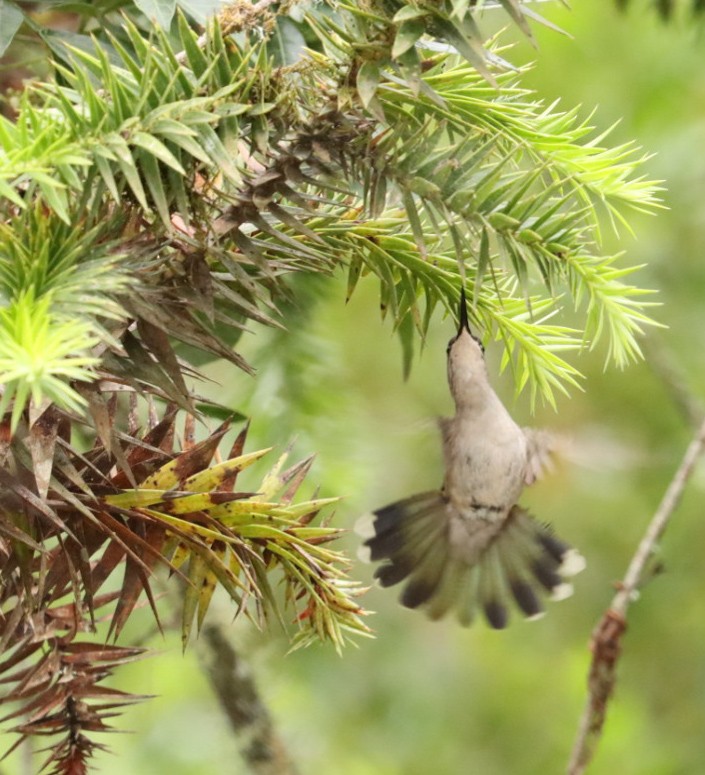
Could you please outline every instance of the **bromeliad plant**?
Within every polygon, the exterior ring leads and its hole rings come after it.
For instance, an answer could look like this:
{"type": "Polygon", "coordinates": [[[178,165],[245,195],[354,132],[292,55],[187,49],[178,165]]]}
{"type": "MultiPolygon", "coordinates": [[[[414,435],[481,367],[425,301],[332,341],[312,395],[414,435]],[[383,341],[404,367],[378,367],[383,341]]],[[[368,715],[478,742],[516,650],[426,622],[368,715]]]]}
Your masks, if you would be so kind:
{"type": "Polygon", "coordinates": [[[521,74],[507,65],[496,42],[487,42],[478,27],[481,14],[501,6],[526,35],[539,16],[519,0],[480,4],[463,0],[397,0],[230,3],[201,35],[176,2],[51,3],[75,22],[71,35],[41,26],[46,18],[5,0],[2,47],[18,29],[51,52],[52,76],[27,84],[0,119],[0,472],[0,652],[8,699],[19,700],[20,736],[61,734],[48,759],[55,772],[79,772],[96,744],[87,735],[103,728],[116,706],[135,699],[98,685],[114,666],[139,656],[135,649],[83,639],[106,616],[114,639],[144,597],[159,618],[151,580],[158,567],[183,580],[183,639],[203,622],[215,586],[224,587],[240,611],[263,623],[269,610],[294,609],[295,646],[322,638],[340,647],[348,633],[368,633],[342,556],[326,547],[339,530],[311,522],[331,500],[294,501],[310,461],[281,472],[279,464],[259,486],[235,489],[239,471],[265,453],[245,453],[242,433],[223,462],[218,453],[227,425],[195,444],[193,424],[223,411],[188,387],[199,363],[220,357],[247,375],[253,371],[235,347],[250,322],[281,327],[278,305],[289,293],[287,277],[346,271],[349,295],[366,275],[377,278],[382,308],[400,334],[406,369],[437,308],[454,309],[463,284],[472,294],[474,319],[484,337],[500,339],[519,388],[550,402],[580,376],[563,354],[606,338],[609,359],[619,366],[639,356],[638,334],[649,321],[643,290],[624,283],[631,270],[600,250],[600,214],[622,224],[631,211],[657,208],[656,187],[635,172],[643,158],[632,145],[610,147],[572,112],[545,106],[520,85],[521,74]],[[566,299],[585,314],[583,332],[552,321],[566,299]],[[271,591],[270,572],[278,569],[284,595],[271,591]],[[177,440],[176,417],[186,417],[183,441],[177,440]]]}

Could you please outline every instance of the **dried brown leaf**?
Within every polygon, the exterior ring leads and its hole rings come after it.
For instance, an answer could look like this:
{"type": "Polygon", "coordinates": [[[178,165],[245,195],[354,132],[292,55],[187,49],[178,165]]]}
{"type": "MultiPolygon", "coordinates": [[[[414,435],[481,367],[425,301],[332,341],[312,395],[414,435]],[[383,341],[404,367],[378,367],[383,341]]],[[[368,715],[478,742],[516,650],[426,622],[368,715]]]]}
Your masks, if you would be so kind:
{"type": "Polygon", "coordinates": [[[291,467],[281,475],[281,479],[282,483],[286,488],[280,497],[280,501],[285,504],[290,503],[293,499],[308,473],[316,457],[312,455],[291,467]]]}
{"type": "Polygon", "coordinates": [[[31,425],[26,442],[30,452],[38,494],[42,499],[46,499],[54,460],[54,451],[58,432],[59,416],[49,408],[31,425]]]}
{"type": "Polygon", "coordinates": [[[5,469],[0,467],[0,483],[4,484],[7,488],[18,496],[28,510],[46,518],[54,527],[68,535],[73,536],[72,532],[64,522],[60,519],[56,513],[47,503],[21,483],[5,469]]]}
{"type": "Polygon", "coordinates": [[[195,411],[192,405],[190,394],[183,377],[183,370],[172,348],[167,331],[143,319],[139,319],[137,325],[137,329],[144,343],[166,373],[183,400],[178,404],[191,413],[195,411]]]}

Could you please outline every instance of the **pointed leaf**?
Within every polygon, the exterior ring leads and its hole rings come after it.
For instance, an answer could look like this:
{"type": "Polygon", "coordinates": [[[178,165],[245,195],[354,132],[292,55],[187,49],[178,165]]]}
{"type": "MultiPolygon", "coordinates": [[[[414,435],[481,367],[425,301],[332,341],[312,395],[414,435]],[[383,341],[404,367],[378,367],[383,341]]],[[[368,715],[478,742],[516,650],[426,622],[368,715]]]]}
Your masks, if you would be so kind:
{"type": "Polygon", "coordinates": [[[501,4],[527,38],[535,45],[534,38],[525,16],[522,4],[517,0],[499,0],[501,4]]]}
{"type": "Polygon", "coordinates": [[[356,253],[351,259],[349,263],[346,296],[346,303],[350,300],[359,280],[364,264],[361,255],[356,253]]]}
{"type": "Polygon", "coordinates": [[[233,480],[235,475],[271,451],[271,447],[237,457],[212,466],[184,480],[182,484],[184,490],[199,492],[207,492],[223,489],[224,483],[233,480]]]}
{"type": "Polygon", "coordinates": [[[473,303],[476,304],[484,278],[486,271],[490,264],[489,237],[487,229],[483,227],[481,237],[480,248],[477,265],[474,289],[474,296],[473,303]]]}
{"type": "Polygon", "coordinates": [[[435,21],[441,32],[446,36],[448,40],[457,50],[492,86],[497,86],[496,80],[488,68],[486,54],[481,45],[471,38],[466,37],[460,32],[456,28],[452,22],[442,18],[436,17],[435,21]]]}
{"type": "Polygon", "coordinates": [[[179,161],[167,147],[154,136],[141,131],[137,131],[130,138],[131,143],[144,149],[150,154],[184,176],[186,173],[179,161]]]}
{"type": "Polygon", "coordinates": [[[197,22],[204,26],[208,17],[216,13],[223,5],[227,4],[228,0],[177,0],[177,4],[197,22]]]}
{"type": "Polygon", "coordinates": [[[405,5],[395,14],[392,20],[395,23],[400,23],[409,20],[421,18],[427,15],[428,12],[424,9],[409,5],[405,5]]]}
{"type": "Polygon", "coordinates": [[[162,466],[159,470],[142,482],[142,487],[165,490],[174,488],[180,481],[186,479],[193,474],[206,468],[209,464],[221,439],[228,429],[230,423],[225,423],[211,435],[211,436],[162,466]]]}
{"type": "Polygon", "coordinates": [[[38,493],[43,500],[47,497],[54,460],[54,452],[58,430],[58,417],[50,410],[46,410],[32,425],[27,442],[30,450],[38,493]]]}
{"type": "Polygon", "coordinates": [[[169,29],[176,7],[176,0],[134,0],[136,5],[145,15],[151,21],[165,29],[169,29]]]}
{"type": "Polygon", "coordinates": [[[157,162],[153,156],[146,154],[140,161],[144,179],[151,196],[153,202],[161,219],[163,224],[167,229],[171,229],[172,225],[167,194],[162,181],[161,171],[157,162]]]}
{"type": "Polygon", "coordinates": [[[392,48],[391,55],[393,59],[397,59],[413,47],[416,42],[425,32],[424,21],[413,19],[402,22],[397,30],[392,48]]]}
{"type": "Polygon", "coordinates": [[[407,312],[402,319],[397,329],[402,348],[403,372],[403,377],[406,381],[410,374],[413,358],[414,350],[413,346],[414,338],[414,332],[413,319],[411,314],[407,312]]]}
{"type": "Polygon", "coordinates": [[[0,56],[2,56],[12,41],[16,33],[20,27],[24,19],[23,13],[15,4],[9,0],[0,0],[0,56]]]}
{"type": "Polygon", "coordinates": [[[195,616],[198,609],[202,582],[206,575],[207,571],[207,566],[205,560],[198,554],[192,552],[189,558],[188,577],[188,584],[185,589],[183,595],[182,622],[182,645],[185,650],[189,640],[195,616]]]}
{"type": "Polygon", "coordinates": [[[142,339],[174,384],[183,397],[186,405],[191,407],[191,401],[188,388],[184,380],[182,369],[172,347],[167,332],[143,319],[137,321],[137,329],[142,339]]]}
{"type": "Polygon", "coordinates": [[[363,107],[368,108],[371,101],[375,95],[380,79],[380,70],[378,65],[375,61],[368,60],[363,63],[358,71],[356,84],[359,96],[362,103],[363,107]]]}

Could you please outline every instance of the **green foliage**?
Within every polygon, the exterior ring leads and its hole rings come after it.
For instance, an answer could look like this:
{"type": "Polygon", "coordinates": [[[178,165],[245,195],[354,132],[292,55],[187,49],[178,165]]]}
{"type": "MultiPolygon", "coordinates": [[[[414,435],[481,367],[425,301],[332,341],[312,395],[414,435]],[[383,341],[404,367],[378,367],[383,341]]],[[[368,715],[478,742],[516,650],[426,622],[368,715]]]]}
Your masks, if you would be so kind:
{"type": "MultiPolygon", "coordinates": [[[[53,52],[53,78],[28,84],[0,122],[0,367],[3,454],[0,524],[7,573],[20,580],[6,592],[2,646],[18,649],[17,661],[34,658],[25,640],[38,607],[45,618],[43,642],[56,653],[81,629],[95,629],[95,609],[115,602],[109,631],[117,637],[143,595],[158,616],[150,578],[159,563],[184,578],[183,643],[204,619],[216,584],[258,622],[276,598],[270,572],[281,575],[284,601],[297,612],[295,646],[326,638],[339,647],[348,633],[367,634],[342,557],[324,546],[338,531],[309,523],[331,500],[292,501],[310,463],[270,472],[255,493],[234,492],[234,475],[254,457],[243,456],[241,435],[222,464],[217,451],[225,426],[196,445],[193,426],[209,412],[188,384],[203,360],[224,358],[249,374],[252,369],[235,347],[251,321],[279,327],[278,302],[289,294],[288,277],[346,272],[349,295],[367,275],[379,284],[382,314],[391,317],[409,370],[415,343],[424,341],[437,309],[454,311],[462,288],[473,294],[472,316],[483,338],[500,341],[517,386],[546,401],[577,384],[578,371],[562,354],[606,338],[608,356],[617,366],[639,357],[638,334],[650,321],[643,291],[622,281],[631,271],[601,249],[600,218],[627,225],[630,212],[656,210],[658,188],[637,173],[643,157],[632,144],[611,147],[572,111],[544,105],[520,84],[524,73],[510,70],[496,41],[487,41],[477,25],[478,8],[464,0],[295,3],[288,5],[233,3],[199,35],[186,17],[193,2],[116,2],[53,5],[82,18],[75,33],[59,36],[27,12],[24,26],[53,52]],[[555,322],[565,302],[581,310],[582,331],[555,322]],[[116,596],[97,594],[119,567],[125,572],[116,596]],[[178,409],[187,414],[182,444],[174,431],[178,409]]],[[[500,0],[507,17],[529,38],[536,13],[517,0],[500,0]]],[[[57,675],[53,674],[35,706],[42,709],[33,732],[43,732],[56,699],[57,675]]],[[[62,686],[67,731],[90,728],[90,717],[71,715],[71,686],[62,686]]],[[[76,751],[63,752],[58,767],[82,766],[92,748],[86,738],[76,751]]],[[[120,662],[101,652],[95,661],[120,662]]]]}
{"type": "Polygon", "coordinates": [[[98,359],[88,355],[75,355],[97,343],[91,336],[86,323],[79,320],[60,322],[50,313],[48,295],[38,301],[31,293],[19,295],[14,302],[0,311],[0,380],[4,386],[0,410],[3,414],[13,400],[11,429],[14,431],[30,398],[37,409],[44,401],[49,400],[74,411],[80,410],[84,402],[68,384],[68,380],[89,381],[92,377],[91,368],[97,365],[98,359]]]}
{"type": "Polygon", "coordinates": [[[12,41],[23,20],[23,15],[19,8],[13,3],[3,0],[0,3],[0,56],[3,54],[12,41]]]}
{"type": "Polygon", "coordinates": [[[72,385],[72,381],[85,382],[96,378],[94,370],[101,360],[90,351],[101,341],[116,344],[107,327],[126,318],[125,310],[113,299],[127,286],[127,279],[120,265],[122,256],[114,252],[118,243],[106,241],[107,230],[104,224],[84,231],[69,225],[37,204],[15,215],[0,227],[0,297],[3,301],[0,330],[0,381],[5,387],[0,406],[0,415],[14,399],[11,428],[15,430],[29,396],[37,409],[46,399],[73,411],[81,412],[87,403],[72,385]]]}
{"type": "MultiPolygon", "coordinates": [[[[16,122],[1,133],[8,166],[0,175],[16,207],[25,204],[18,192],[28,185],[62,220],[71,221],[70,200],[85,201],[92,217],[118,206],[133,208],[149,221],[153,249],[181,247],[204,256],[210,273],[207,309],[245,299],[244,317],[270,320],[258,312],[252,265],[261,278],[278,285],[282,270],[321,271],[346,262],[354,279],[360,264],[379,262],[383,309],[391,308],[398,330],[409,333],[408,314],[423,338],[431,317],[418,312],[418,291],[424,291],[427,310],[441,298],[451,308],[466,276],[472,273],[476,303],[483,288],[501,304],[508,302],[516,279],[525,298],[526,321],[494,328],[516,358],[518,388],[530,383],[535,394],[553,402],[553,385],[561,388],[574,369],[559,357],[545,358],[527,343],[539,335],[532,300],[541,281],[554,308],[558,310],[561,286],[568,288],[575,302],[588,298],[585,338],[595,343],[604,334],[610,355],[619,366],[640,353],[635,336],[649,322],[639,293],[622,284],[600,247],[599,216],[602,207],[616,223],[625,223],[628,209],[651,210],[657,205],[654,185],[632,174],[642,159],[631,144],[609,149],[576,114],[541,105],[510,74],[497,72],[491,47],[487,64],[500,91],[487,82],[488,72],[425,48],[441,17],[469,42],[479,43],[470,8],[402,7],[393,19],[341,4],[332,16],[312,7],[305,18],[328,56],[312,52],[286,69],[271,68],[267,40],[228,39],[217,25],[203,43],[180,17],[176,43],[158,28],[151,42],[131,23],[92,54],[72,47],[57,70],[62,79],[27,92],[16,122]],[[455,252],[457,269],[451,282],[430,266],[423,284],[415,289],[371,241],[359,241],[333,260],[321,224],[396,217],[401,203],[408,223],[396,222],[392,232],[403,240],[412,234],[421,262],[431,254],[455,252]],[[406,35],[412,23],[426,31],[410,44],[406,35]],[[354,86],[339,69],[347,63],[357,75],[354,86]],[[385,44],[401,18],[398,34],[385,44]]],[[[575,345],[572,333],[555,331],[561,349],[575,345]]],[[[262,30],[270,30],[275,17],[262,15],[262,30]]],[[[236,14],[233,29],[254,22],[236,14]]],[[[198,345],[202,330],[182,338],[198,345]]],[[[225,354],[210,340],[210,350],[225,354]]]]}
{"type": "Polygon", "coordinates": [[[168,30],[178,8],[201,25],[225,4],[227,0],[133,0],[93,0],[89,3],[78,3],[73,0],[49,0],[40,4],[50,9],[48,14],[34,14],[35,8],[25,10],[21,4],[12,0],[0,0],[0,56],[4,53],[24,24],[37,33],[52,47],[56,37],[61,37],[53,27],[42,19],[43,16],[52,16],[52,12],[78,14],[79,29],[101,28],[115,23],[115,11],[128,8],[141,24],[156,24],[168,30]],[[136,9],[129,8],[134,5],[136,9]]]}

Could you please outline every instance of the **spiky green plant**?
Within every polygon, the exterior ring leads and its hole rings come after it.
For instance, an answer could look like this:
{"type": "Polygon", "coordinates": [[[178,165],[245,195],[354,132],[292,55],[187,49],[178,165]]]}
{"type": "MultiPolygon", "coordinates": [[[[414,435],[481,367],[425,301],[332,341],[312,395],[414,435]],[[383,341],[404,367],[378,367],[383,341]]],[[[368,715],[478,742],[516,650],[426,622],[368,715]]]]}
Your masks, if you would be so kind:
{"type": "MultiPolygon", "coordinates": [[[[284,580],[283,604],[296,612],[295,646],[319,637],[340,647],[348,633],[368,633],[342,556],[324,547],[339,531],[310,523],[329,500],[292,500],[308,469],[307,461],[240,492],[233,487],[239,471],[262,453],[244,453],[242,433],[223,462],[218,451],[226,426],[195,444],[192,424],[218,410],[188,390],[189,353],[225,359],[247,373],[251,369],[235,347],[249,321],[281,326],[277,307],[291,274],[347,273],[349,294],[371,274],[379,285],[382,310],[394,320],[409,369],[414,341],[422,341],[437,310],[454,310],[462,286],[472,295],[472,314],[484,338],[501,340],[518,388],[550,402],[580,376],[565,354],[605,338],[609,360],[619,366],[639,356],[638,334],[650,321],[644,291],[624,281],[632,269],[601,249],[599,221],[627,224],[630,212],[655,210],[657,187],[637,174],[643,157],[633,145],[611,147],[572,111],[544,105],[521,85],[521,72],[509,68],[497,43],[483,38],[476,4],[463,0],[396,0],[232,3],[200,33],[175,2],[106,2],[79,9],[78,33],[62,37],[6,1],[3,46],[21,24],[52,52],[52,77],[29,83],[0,120],[0,380],[3,384],[0,435],[1,650],[14,683],[8,698],[22,700],[20,735],[65,734],[48,761],[54,772],[80,772],[95,745],[87,736],[124,697],[92,705],[87,700],[105,697],[97,684],[115,665],[137,656],[133,650],[85,644],[76,633],[96,628],[96,610],[110,605],[110,634],[117,638],[142,594],[159,616],[149,580],[159,564],[185,580],[183,638],[203,622],[215,585],[223,586],[242,612],[260,619],[277,606],[268,575],[276,567],[284,580]],[[583,331],[561,325],[554,317],[567,303],[582,312],[583,331]],[[100,590],[121,568],[124,576],[116,594],[100,590]],[[178,412],[187,417],[182,440],[175,433],[178,412]]],[[[517,0],[500,0],[498,5],[526,35],[539,14],[517,0]]]]}

